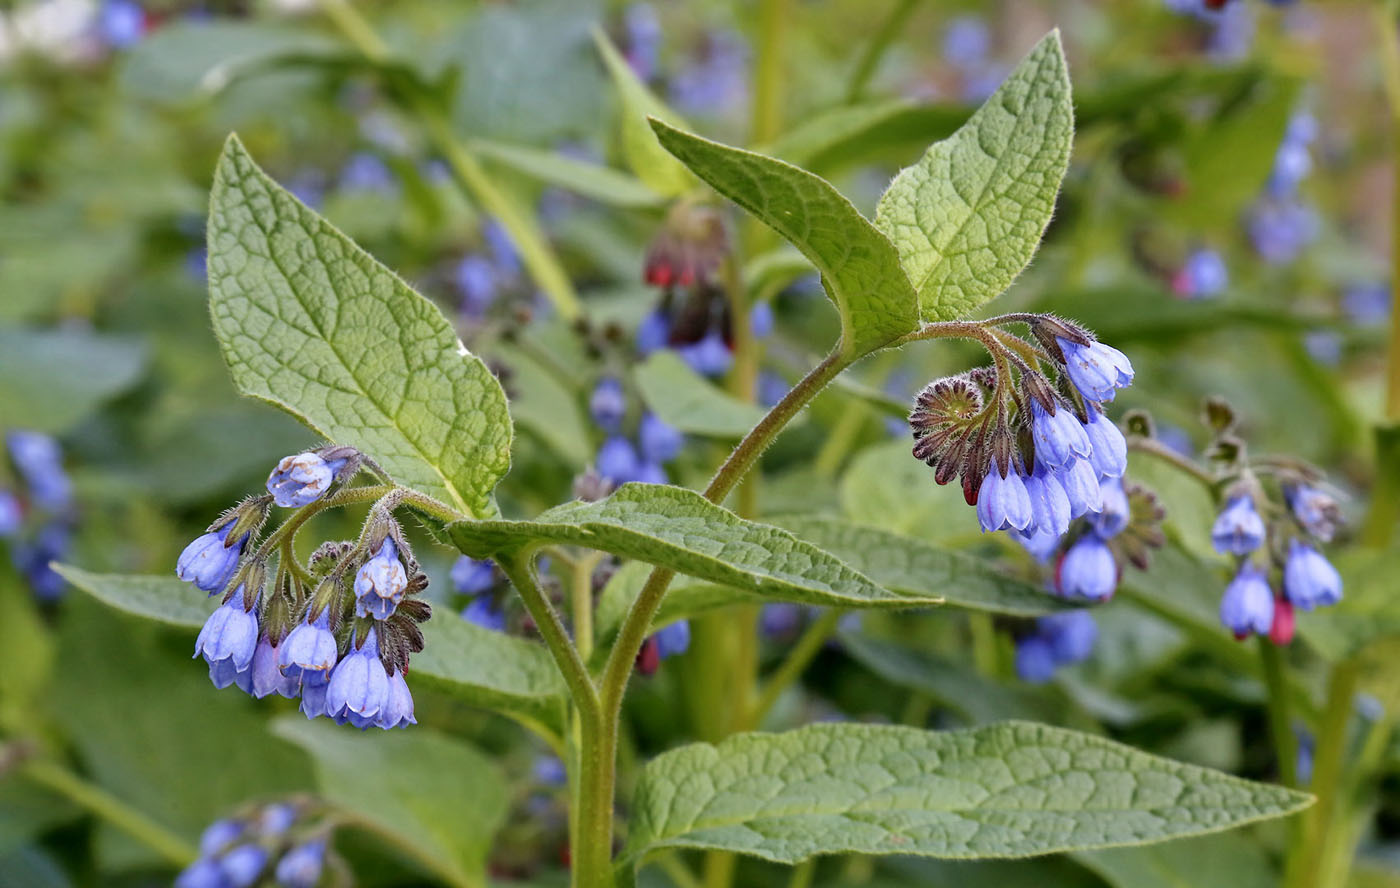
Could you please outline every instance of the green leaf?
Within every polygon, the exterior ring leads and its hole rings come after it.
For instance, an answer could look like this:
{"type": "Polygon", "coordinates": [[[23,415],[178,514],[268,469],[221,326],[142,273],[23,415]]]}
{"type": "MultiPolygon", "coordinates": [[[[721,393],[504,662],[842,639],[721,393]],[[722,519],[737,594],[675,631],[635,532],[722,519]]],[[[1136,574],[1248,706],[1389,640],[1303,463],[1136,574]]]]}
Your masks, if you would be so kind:
{"type": "Polygon", "coordinates": [[[376,832],[413,855],[418,862],[457,886],[485,886],[487,856],[507,813],[508,797],[505,777],[495,762],[464,742],[419,726],[403,731],[357,733],[321,720],[313,721],[287,715],[273,722],[272,733],[304,749],[311,756],[321,796],[354,818],[352,822],[376,832]]]}
{"type": "Polygon", "coordinates": [[[122,71],[122,84],[128,92],[141,99],[174,104],[217,93],[239,77],[284,58],[312,54],[333,55],[341,51],[335,42],[314,33],[270,24],[211,20],[207,21],[177,21],[160,28],[134,47],[122,71]]]}
{"type": "Polygon", "coordinates": [[[932,732],[890,725],[816,724],[783,734],[741,733],[716,745],[695,744],[667,752],[646,765],[636,788],[628,844],[620,863],[626,880],[646,855],[665,849],[719,849],[792,864],[816,855],[847,852],[961,858],[1010,857],[1139,844],[1217,831],[1298,811],[1311,801],[1306,794],[1164,759],[1095,736],[1039,724],[1011,722],[962,731],[932,732]]]}
{"type": "Polygon", "coordinates": [[[742,401],[722,390],[690,368],[674,351],[660,349],[634,370],[634,379],[648,408],[665,422],[686,433],[723,438],[739,438],[748,433],[765,415],[765,411],[753,404],[742,401]]]}
{"type": "Polygon", "coordinates": [[[948,137],[969,118],[969,111],[961,106],[916,105],[902,98],[882,102],[841,106],[827,110],[799,123],[762,150],[791,163],[826,175],[854,164],[869,162],[872,158],[924,150],[932,141],[948,137]]]}
{"type": "Polygon", "coordinates": [[[421,626],[425,639],[424,650],[413,656],[409,676],[414,685],[420,681],[450,694],[471,705],[500,712],[553,739],[563,735],[566,725],[566,687],[546,649],[539,644],[486,629],[458,617],[450,608],[439,608],[437,616],[421,626]]]}
{"type": "Polygon", "coordinates": [[[918,163],[900,172],[879,202],[875,223],[896,245],[904,268],[917,293],[923,317],[930,321],[963,317],[1004,291],[1029,262],[1052,215],[1059,186],[1067,168],[1073,134],[1073,117],[1067,68],[1057,30],[1043,39],[985,104],[951,138],[933,145],[918,163]]]}
{"type": "Polygon", "coordinates": [[[849,359],[868,353],[913,330],[918,324],[918,301],[899,265],[899,255],[893,244],[829,183],[814,174],[780,160],[713,142],[653,120],[651,124],[663,146],[714,188],[779,233],[807,256],[821,273],[827,290],[842,319],[842,351],[849,359]]]}
{"type": "Polygon", "coordinates": [[[593,454],[590,443],[592,433],[586,423],[575,394],[567,389],[553,373],[524,351],[506,346],[494,346],[495,353],[509,369],[513,396],[510,402],[510,412],[517,425],[535,435],[572,466],[580,470],[591,461],[593,454]]]}
{"type": "Polygon", "coordinates": [[[75,586],[113,608],[152,620],[186,628],[199,629],[217,606],[205,592],[174,576],[150,576],[90,573],[75,566],[55,563],[54,570],[75,586]]]}
{"type": "Polygon", "coordinates": [[[1100,875],[1115,888],[1188,888],[1192,886],[1228,886],[1232,888],[1275,888],[1280,882],[1279,875],[1261,846],[1237,834],[1224,833],[1136,848],[1123,848],[1077,853],[1074,858],[1100,875]]]}
{"type": "MultiPolygon", "coordinates": [[[[427,683],[471,705],[502,712],[553,738],[560,735],[565,725],[565,687],[546,650],[537,644],[484,629],[457,617],[450,609],[441,609],[438,616],[422,625],[426,648],[413,656],[410,684],[427,683]]],[[[138,576],[91,573],[69,565],[55,565],[55,569],[68,581],[111,607],[142,617],[189,629],[200,629],[218,603],[192,585],[172,576],[138,576]]]]}
{"type": "Polygon", "coordinates": [[[261,172],[236,137],[230,137],[216,171],[208,226],[211,305],[214,327],[239,390],[281,407],[336,443],[354,446],[377,460],[397,481],[475,516],[494,514],[493,489],[509,468],[511,427],[504,393],[484,363],[467,352],[439,309],[261,172]]]}
{"type": "Polygon", "coordinates": [[[28,328],[0,327],[0,413],[6,425],[54,433],[65,431],[105,401],[129,388],[139,379],[145,363],[145,349],[137,341],[80,330],[44,330],[28,328]]]}
{"type": "Polygon", "coordinates": [[[840,481],[839,492],[843,511],[853,522],[947,545],[984,540],[973,509],[966,505],[959,484],[937,485],[930,468],[911,455],[909,439],[885,441],[862,450],[850,464],[840,481]]]}
{"type": "Polygon", "coordinates": [[[1063,702],[1041,688],[1005,685],[985,676],[968,664],[884,638],[875,638],[858,633],[841,632],[839,636],[843,650],[876,675],[897,686],[916,690],[960,714],[970,726],[1018,718],[1031,718],[1041,721],[1057,721],[1064,713],[1063,702]]]}
{"type": "Polygon", "coordinates": [[[830,517],[814,516],[777,517],[772,521],[805,540],[837,556],[888,589],[908,595],[943,598],[948,605],[1017,616],[1035,616],[1076,607],[1073,603],[1049,594],[1039,587],[1001,572],[985,559],[936,547],[928,543],[872,527],[861,526],[830,517]]]}
{"type": "Polygon", "coordinates": [[[745,520],[689,490],[667,485],[627,483],[605,500],[591,503],[576,501],[546,511],[533,521],[459,521],[448,526],[448,535],[461,551],[473,557],[489,557],[539,543],[560,543],[584,546],[672,569],[680,573],[754,593],[766,600],[785,600],[840,607],[923,606],[939,603],[935,597],[891,591],[880,587],[833,556],[779,528],[745,520]]]}
{"type": "Polygon", "coordinates": [[[684,126],[682,118],[657,98],[638,77],[602,30],[594,30],[594,37],[596,45],[619,96],[620,101],[622,149],[625,160],[642,182],[662,197],[674,197],[691,189],[696,183],[684,166],[664,150],[648,124],[648,118],[662,118],[684,126]]]}
{"type": "Polygon", "coordinates": [[[526,146],[474,139],[468,146],[477,155],[530,177],[542,183],[563,188],[606,204],[628,208],[646,208],[659,206],[663,200],[640,180],[608,167],[576,159],[554,151],[543,150],[526,146]]]}

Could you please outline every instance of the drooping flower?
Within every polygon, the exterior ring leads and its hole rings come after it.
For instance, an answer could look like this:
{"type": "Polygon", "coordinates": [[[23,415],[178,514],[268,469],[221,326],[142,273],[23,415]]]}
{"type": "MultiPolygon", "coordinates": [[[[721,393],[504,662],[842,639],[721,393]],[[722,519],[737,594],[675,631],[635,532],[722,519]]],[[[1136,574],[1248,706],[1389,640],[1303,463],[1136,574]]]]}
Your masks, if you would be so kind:
{"type": "MultiPolygon", "coordinates": [[[[197,638],[194,657],[203,656],[211,668],[211,676],[216,665],[222,663],[220,676],[232,681],[232,674],[225,672],[231,668],[238,673],[246,672],[250,667],[257,645],[259,634],[258,618],[255,614],[244,609],[243,590],[241,584],[233,595],[207,619],[197,638]]],[[[227,683],[218,686],[226,687],[227,683]]]]}
{"type": "Polygon", "coordinates": [[[610,438],[602,444],[595,458],[595,467],[601,476],[618,484],[636,480],[640,465],[640,461],[633,445],[625,438],[619,436],[610,438]]]}
{"type": "Polygon", "coordinates": [[[326,704],[327,692],[329,681],[328,672],[307,670],[302,673],[301,684],[301,703],[298,709],[309,719],[314,719],[327,714],[326,704]]]}
{"type": "Polygon", "coordinates": [[[718,377],[727,373],[733,362],[733,353],[719,332],[712,330],[704,335],[699,341],[677,348],[677,354],[696,372],[707,377],[718,377]]]}
{"type": "Polygon", "coordinates": [[[1053,677],[1056,665],[1050,642],[1039,634],[1033,634],[1020,639],[1016,642],[1015,665],[1017,675],[1024,681],[1035,683],[1045,683],[1053,677]]]}
{"type": "Polygon", "coordinates": [[[1290,544],[1284,567],[1283,584],[1285,595],[1296,606],[1309,612],[1318,606],[1331,606],[1342,598],[1342,580],[1338,571],[1323,555],[1310,545],[1295,539],[1290,544]]]}
{"type": "Polygon", "coordinates": [[[1088,610],[1073,610],[1040,617],[1037,622],[1037,631],[1049,640],[1056,664],[1063,665],[1081,662],[1090,656],[1098,636],[1098,626],[1093,616],[1088,610]]]}
{"type": "Polygon", "coordinates": [[[281,644],[278,654],[278,664],[287,676],[305,682],[309,676],[327,676],[338,660],[338,648],[336,640],[329,628],[329,608],[325,608],[313,619],[308,618],[293,628],[281,644]]]}
{"type": "Polygon", "coordinates": [[[1265,575],[1258,567],[1247,561],[1243,564],[1235,577],[1227,586],[1221,601],[1219,614],[1221,621],[1239,640],[1252,633],[1269,634],[1274,618],[1275,600],[1265,575]]]}
{"type": "Polygon", "coordinates": [[[1107,545],[1094,534],[1086,534],[1074,543],[1061,558],[1056,570],[1056,587],[1062,596],[1101,600],[1110,597],[1116,588],[1118,575],[1117,565],[1107,545]]]}
{"type": "Polygon", "coordinates": [[[280,667],[280,650],[264,635],[257,645],[251,665],[250,688],[249,693],[256,698],[262,698],[275,693],[290,699],[297,697],[300,676],[283,674],[280,667]]]}
{"type": "Polygon", "coordinates": [[[1098,402],[1113,400],[1116,389],[1126,387],[1133,382],[1134,371],[1127,357],[1119,350],[1093,339],[1086,345],[1058,336],[1057,341],[1066,362],[1066,372],[1070,380],[1085,398],[1098,402]]]}
{"type": "Polygon", "coordinates": [[[285,457],[279,462],[269,477],[266,486],[277,505],[286,508],[300,508],[320,499],[329,489],[341,468],[346,465],[347,460],[342,458],[328,461],[313,450],[285,457]]]}
{"type": "Polygon", "coordinates": [[[687,620],[682,619],[667,625],[655,633],[659,657],[663,659],[683,654],[689,648],[691,637],[690,626],[687,620]]]}
{"type": "Polygon", "coordinates": [[[503,608],[491,596],[483,595],[472,600],[461,612],[461,616],[464,620],[486,629],[499,632],[505,631],[506,625],[506,616],[503,608]]]}
{"type": "Polygon", "coordinates": [[[615,433],[619,430],[626,411],[626,399],[620,381],[612,377],[605,377],[598,382],[590,396],[589,405],[590,414],[594,422],[606,432],[615,433]]]}
{"type": "Polygon", "coordinates": [[[1263,543],[1266,529],[1262,518],[1255,509],[1254,502],[1250,496],[1243,494],[1231,497],[1219,514],[1212,528],[1211,535],[1214,548],[1224,554],[1246,555],[1256,550],[1263,543]]]}
{"type": "Polygon", "coordinates": [[[277,802],[264,806],[258,814],[256,821],[256,829],[262,836],[269,837],[281,836],[295,824],[297,817],[297,810],[295,806],[284,802],[277,802]]]}
{"type": "Polygon", "coordinates": [[[22,525],[23,513],[18,497],[8,490],[0,490],[0,537],[11,537],[18,533],[22,525]]]}
{"type": "Polygon", "coordinates": [[[219,860],[219,867],[228,881],[230,888],[245,888],[254,884],[267,864],[268,854],[264,848],[255,844],[245,844],[236,847],[224,854],[219,860]]]}
{"type": "Polygon", "coordinates": [[[405,728],[411,724],[416,724],[414,713],[414,701],[402,670],[398,670],[388,679],[388,688],[384,705],[374,720],[374,724],[382,729],[405,728]]]}
{"type": "Polygon", "coordinates": [[[1058,469],[1077,459],[1089,458],[1092,451],[1091,444],[1084,427],[1066,405],[1060,404],[1054,414],[1049,413],[1038,401],[1033,401],[1031,408],[1031,431],[1037,461],[1051,469],[1058,469]]]}
{"type": "Polygon", "coordinates": [[[1286,501],[1295,518],[1302,528],[1325,543],[1332,539],[1341,520],[1340,509],[1335,499],[1325,492],[1309,484],[1301,483],[1285,485],[1284,490],[1286,501]]]}
{"type": "Polygon", "coordinates": [[[1032,522],[1027,532],[1048,533],[1056,539],[1067,531],[1070,523],[1070,503],[1063,487],[1057,477],[1045,470],[1043,466],[1037,465],[1036,470],[1024,478],[1024,483],[1032,508],[1032,522]]]}
{"type": "Polygon", "coordinates": [[[213,822],[202,832],[199,842],[199,851],[202,856],[214,856],[230,845],[243,834],[244,828],[242,822],[232,819],[221,819],[213,822]]]}
{"type": "Polygon", "coordinates": [[[496,573],[494,564],[490,559],[477,560],[464,555],[458,558],[451,569],[450,578],[457,592],[463,595],[475,596],[492,588],[496,583],[496,573]]]}
{"type": "Polygon", "coordinates": [[[62,465],[62,452],[57,440],[50,436],[39,432],[21,429],[8,432],[7,443],[12,461],[27,486],[31,501],[42,509],[54,512],[61,511],[67,507],[71,499],[71,482],[62,465]]]}
{"type": "Polygon", "coordinates": [[[997,460],[993,459],[991,467],[985,476],[979,489],[976,504],[979,521],[984,532],[1013,529],[1025,532],[1031,525],[1033,516],[1031,500],[1021,476],[1016,471],[1007,471],[1004,477],[997,460]]]}
{"type": "Polygon", "coordinates": [[[183,870],[176,878],[174,882],[174,888],[230,888],[229,882],[218,861],[209,857],[200,857],[183,870]]]}
{"type": "Polygon", "coordinates": [[[771,303],[767,301],[759,301],[752,306],[750,313],[750,332],[755,339],[764,339],[772,334],[775,326],[775,319],[771,303]]]}
{"type": "Polygon", "coordinates": [[[1120,477],[1125,473],[1127,466],[1127,446],[1125,437],[1117,425],[1104,414],[1096,410],[1090,410],[1089,421],[1083,425],[1092,449],[1089,461],[1098,474],[1105,477],[1120,477]]]}
{"type": "Polygon", "coordinates": [[[325,838],[317,838],[294,847],[281,858],[275,868],[274,873],[278,885],[284,888],[314,888],[320,879],[324,863],[327,842],[325,838]]]}
{"type": "Polygon", "coordinates": [[[1061,536],[1048,529],[1044,529],[1037,524],[1033,529],[1033,533],[1014,532],[1010,535],[1034,558],[1041,563],[1048,561],[1058,548],[1061,536]]]}
{"type": "Polygon", "coordinates": [[[657,464],[670,462],[679,454],[684,442],[684,436],[680,431],[651,412],[646,412],[641,419],[638,432],[641,456],[646,462],[657,464]]]}
{"type": "Polygon", "coordinates": [[[370,616],[377,620],[387,619],[395,610],[407,590],[408,578],[404,565],[398,556],[398,550],[392,538],[386,537],[375,555],[359,568],[354,583],[357,616],[370,616]]]}
{"type": "Polygon", "coordinates": [[[371,628],[365,632],[362,644],[357,648],[352,642],[351,649],[332,671],[325,698],[325,712],[340,724],[348,722],[360,729],[368,727],[389,701],[389,678],[379,656],[379,647],[375,630],[371,628]]]}
{"type": "Polygon", "coordinates": [[[1086,514],[1100,511],[1104,502],[1098,478],[1090,462],[1086,460],[1077,460],[1065,468],[1055,473],[1063,488],[1069,503],[1071,518],[1076,518],[1086,514]]]}
{"type": "Polygon", "coordinates": [[[1288,598],[1276,598],[1274,604],[1274,614],[1268,636],[1271,642],[1277,645],[1286,645],[1293,639],[1296,628],[1296,616],[1293,603],[1288,598]]]}
{"type": "Polygon", "coordinates": [[[666,315],[663,311],[658,310],[646,316],[639,325],[635,335],[635,341],[638,352],[643,356],[647,356],[653,352],[663,348],[668,344],[670,333],[670,323],[666,315]]]}
{"type": "Polygon", "coordinates": [[[177,576],[181,579],[192,583],[198,588],[213,595],[223,591],[231,580],[241,559],[243,546],[247,539],[246,533],[241,539],[230,542],[228,536],[234,525],[231,521],[217,530],[201,535],[185,547],[177,562],[177,576]]]}

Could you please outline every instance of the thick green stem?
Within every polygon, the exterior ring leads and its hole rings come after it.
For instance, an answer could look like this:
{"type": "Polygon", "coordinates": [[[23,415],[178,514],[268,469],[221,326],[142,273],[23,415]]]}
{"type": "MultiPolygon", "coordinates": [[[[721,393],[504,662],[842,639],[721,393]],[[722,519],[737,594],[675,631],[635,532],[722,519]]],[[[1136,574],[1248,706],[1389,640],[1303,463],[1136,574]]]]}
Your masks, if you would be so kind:
{"type": "Polygon", "coordinates": [[[1287,888],[1321,888],[1321,868],[1333,843],[1345,841],[1349,832],[1345,827],[1345,818],[1340,816],[1339,798],[1342,788],[1346,746],[1359,676],[1359,667],[1353,660],[1335,665],[1330,676],[1326,704],[1320,720],[1315,750],[1311,788],[1318,801],[1304,813],[1301,840],[1293,843],[1287,864],[1287,888]]]}
{"type": "Polygon", "coordinates": [[[159,853],[162,857],[175,866],[185,867],[195,859],[198,853],[195,847],[133,807],[104,790],[54,763],[40,760],[30,760],[23,765],[22,772],[29,779],[64,796],[159,853]]]}
{"type": "Polygon", "coordinates": [[[1290,716],[1290,692],[1288,688],[1281,649],[1266,637],[1260,636],[1258,640],[1260,659],[1268,696],[1267,700],[1270,728],[1281,782],[1290,787],[1296,787],[1298,783],[1297,767],[1298,743],[1290,716]]]}
{"type": "Polygon", "coordinates": [[[896,38],[900,36],[920,0],[898,0],[889,15],[862,54],[852,74],[844,100],[848,104],[854,104],[862,98],[880,62],[896,38]]]}
{"type": "MultiPolygon", "coordinates": [[[[1376,23],[1375,32],[1378,36],[1384,75],[1383,82],[1391,116],[1391,152],[1400,158],[1400,43],[1397,39],[1396,28],[1397,3],[1393,0],[1375,5],[1376,23]]],[[[1400,311],[1391,311],[1388,341],[1385,399],[1385,418],[1392,423],[1400,423],[1400,311]]],[[[1400,177],[1396,177],[1392,185],[1392,285],[1400,280],[1400,177]]]]}
{"type": "Polygon", "coordinates": [[[586,721],[590,717],[596,719],[598,704],[597,694],[583,661],[569,637],[557,612],[543,592],[536,577],[532,553],[523,551],[497,557],[497,562],[517,591],[555,661],[569,688],[575,704],[586,721]]]}

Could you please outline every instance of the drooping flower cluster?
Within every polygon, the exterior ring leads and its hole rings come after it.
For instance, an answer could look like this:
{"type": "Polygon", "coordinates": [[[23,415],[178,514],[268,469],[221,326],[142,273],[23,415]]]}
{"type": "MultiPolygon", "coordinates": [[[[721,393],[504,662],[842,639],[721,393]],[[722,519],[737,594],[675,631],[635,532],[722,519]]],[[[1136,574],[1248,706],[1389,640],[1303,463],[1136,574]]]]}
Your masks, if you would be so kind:
{"type": "Polygon", "coordinates": [[[0,486],[0,539],[10,540],[12,562],[40,601],[52,601],[62,593],[64,581],[50,566],[51,562],[63,559],[67,553],[75,523],[71,481],[64,468],[61,448],[55,439],[43,433],[26,430],[12,430],[5,438],[10,462],[20,483],[12,490],[0,486]]]}
{"type": "Polygon", "coordinates": [[[330,825],[317,815],[312,804],[302,799],[269,803],[214,822],[201,834],[198,858],[176,877],[175,888],[238,888],[275,882],[281,888],[313,888],[320,880],[326,862],[330,825]]]}
{"type": "Polygon", "coordinates": [[[664,465],[679,456],[684,443],[683,434],[648,410],[643,413],[636,427],[635,444],[624,432],[624,421],[627,411],[627,400],[620,381],[613,377],[606,377],[597,384],[590,398],[590,413],[595,423],[607,436],[597,451],[594,466],[599,476],[615,486],[632,481],[664,484],[669,481],[664,465]]]}
{"type": "Polygon", "coordinates": [[[428,584],[387,505],[375,505],[357,542],[327,542],[314,551],[306,566],[287,562],[289,547],[284,546],[273,579],[268,584],[268,551],[287,525],[254,550],[272,501],[287,508],[307,508],[358,472],[364,458],[351,448],[328,447],[283,458],[267,481],[269,495],[246,500],[223,515],[181,553],[176,575],[212,595],[223,593],[221,606],[209,617],[196,640],[195,654],[208,662],[211,680],[219,689],[233,685],[258,698],[274,694],[301,699],[301,709],[310,719],[324,715],[363,729],[373,725],[386,729],[415,723],[412,697],[405,679],[410,654],[422,649],[424,639],[417,625],[430,617],[430,606],[416,597],[428,584]]]}
{"type": "Polygon", "coordinates": [[[1320,543],[1331,540],[1341,519],[1336,501],[1313,483],[1298,476],[1282,481],[1284,508],[1274,508],[1257,482],[1246,476],[1231,488],[1212,528],[1211,539],[1216,551],[1237,557],[1236,573],[1226,588],[1220,604],[1220,621],[1240,640],[1251,634],[1266,635],[1277,644],[1287,644],[1294,635],[1296,610],[1308,611],[1337,603],[1342,597],[1342,577],[1318,548],[1320,543]],[[1271,521],[1259,511],[1258,503],[1270,504],[1271,521]],[[1278,583],[1271,583],[1271,574],[1277,575],[1278,583]]]}
{"type": "Polygon", "coordinates": [[[1098,633],[1097,624],[1089,610],[1074,610],[1044,616],[1037,619],[1032,631],[1017,639],[1015,662],[1017,674],[1024,681],[1038,683],[1049,681],[1057,668],[1084,661],[1091,655],[1098,633]]]}

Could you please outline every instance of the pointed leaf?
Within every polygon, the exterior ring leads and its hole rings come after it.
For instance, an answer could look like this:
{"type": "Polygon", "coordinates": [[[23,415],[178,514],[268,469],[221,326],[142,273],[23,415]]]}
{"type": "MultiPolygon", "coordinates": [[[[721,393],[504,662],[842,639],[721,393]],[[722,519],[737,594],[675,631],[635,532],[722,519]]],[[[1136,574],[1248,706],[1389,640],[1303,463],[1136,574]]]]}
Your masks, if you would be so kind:
{"type": "Polygon", "coordinates": [[[22,327],[4,327],[0,329],[0,414],[9,428],[25,428],[61,434],[101,404],[134,384],[139,379],[146,356],[140,342],[78,329],[47,330],[22,327]]]}
{"type": "Polygon", "coordinates": [[[694,180],[684,167],[663,149],[647,124],[648,117],[657,117],[685,125],[680,116],[657,98],[637,76],[626,60],[601,30],[594,30],[595,43],[618,93],[621,106],[622,149],[625,160],[640,180],[662,197],[674,197],[694,187],[694,180]]]}
{"type": "Polygon", "coordinates": [[[351,822],[383,835],[453,885],[486,886],[485,867],[494,836],[505,820],[509,800],[504,774],[493,760],[461,741],[420,726],[404,731],[353,732],[321,719],[313,722],[295,715],[281,717],[272,724],[272,733],[304,749],[312,759],[320,795],[351,818],[351,822]]]}
{"type": "Polygon", "coordinates": [[[721,849],[792,864],[818,854],[851,853],[967,858],[1011,857],[1138,844],[1212,832],[1300,810],[1311,801],[1306,794],[1160,758],[1096,736],[1038,724],[1010,722],[962,731],[934,732],[888,725],[816,724],[783,734],[740,734],[715,745],[695,744],[665,753],[646,765],[636,789],[628,845],[620,864],[624,880],[647,854],[669,848],[721,849]]]}
{"type": "Polygon", "coordinates": [[[1073,117],[1067,68],[1057,30],[1043,39],[993,95],[952,137],[933,145],[919,162],[899,173],[879,202],[875,223],[897,246],[904,268],[917,293],[923,317],[929,321],[963,317],[1004,291],[1030,260],[1051,217],[1060,183],[1067,168],[1073,132],[1073,117]]]}
{"type": "Polygon", "coordinates": [[[235,136],[229,139],[216,172],[208,226],[208,266],[214,327],[239,390],[283,408],[332,441],[357,447],[378,461],[395,480],[475,516],[494,514],[493,489],[509,467],[511,425],[502,388],[483,362],[468,353],[438,309],[260,170],[235,136]]]}
{"type": "Polygon", "coordinates": [[[899,265],[899,255],[894,245],[830,184],[814,174],[780,160],[713,142],[653,120],[652,125],[663,146],[714,188],[779,233],[808,257],[822,274],[827,291],[842,317],[842,353],[852,358],[865,354],[914,329],[918,323],[918,301],[899,265]]]}
{"type": "Polygon", "coordinates": [[[751,430],[765,415],[765,411],[755,405],[738,399],[722,390],[693,370],[673,351],[661,349],[634,370],[634,377],[646,406],[665,422],[685,433],[725,438],[740,438],[751,430]]]}
{"type": "Polygon", "coordinates": [[[839,607],[915,607],[939,603],[938,597],[885,590],[835,557],[781,529],[743,519],[690,490],[666,485],[629,483],[604,500],[590,503],[577,501],[548,510],[533,521],[463,521],[448,525],[448,535],[461,551],[473,557],[488,557],[538,543],[561,543],[584,546],[668,568],[687,575],[760,595],[766,600],[787,600],[839,607]]]}

